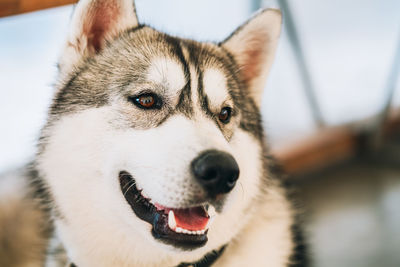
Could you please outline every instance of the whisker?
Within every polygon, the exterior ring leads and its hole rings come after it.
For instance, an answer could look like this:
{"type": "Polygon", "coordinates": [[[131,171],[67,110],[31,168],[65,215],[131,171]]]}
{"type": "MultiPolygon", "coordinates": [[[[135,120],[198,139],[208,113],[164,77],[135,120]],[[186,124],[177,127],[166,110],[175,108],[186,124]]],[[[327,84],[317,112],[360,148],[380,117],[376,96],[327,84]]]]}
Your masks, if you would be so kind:
{"type": "Polygon", "coordinates": [[[123,195],[124,195],[125,198],[126,193],[134,186],[136,185],[135,181],[132,180],[132,183],[124,193],[123,195]]]}
{"type": "Polygon", "coordinates": [[[244,190],[243,185],[239,180],[240,187],[241,185],[242,193],[242,199],[244,199],[244,190]]]}
{"type": "Polygon", "coordinates": [[[130,180],[128,183],[123,186],[123,190],[124,189],[129,186],[132,184],[130,183],[134,183],[134,180],[130,180]]]}

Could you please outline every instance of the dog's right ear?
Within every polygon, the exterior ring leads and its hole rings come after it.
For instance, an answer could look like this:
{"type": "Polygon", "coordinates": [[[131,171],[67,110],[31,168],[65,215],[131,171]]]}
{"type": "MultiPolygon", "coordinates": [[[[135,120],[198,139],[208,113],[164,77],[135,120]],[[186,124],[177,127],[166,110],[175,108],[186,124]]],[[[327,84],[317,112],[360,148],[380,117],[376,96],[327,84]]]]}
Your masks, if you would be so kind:
{"type": "Polygon", "coordinates": [[[59,61],[60,72],[64,73],[68,72],[82,60],[92,56],[101,51],[107,41],[111,40],[127,29],[137,27],[138,21],[133,0],[81,0],[75,8],[70,27],[70,31],[68,35],[66,45],[59,61]]]}

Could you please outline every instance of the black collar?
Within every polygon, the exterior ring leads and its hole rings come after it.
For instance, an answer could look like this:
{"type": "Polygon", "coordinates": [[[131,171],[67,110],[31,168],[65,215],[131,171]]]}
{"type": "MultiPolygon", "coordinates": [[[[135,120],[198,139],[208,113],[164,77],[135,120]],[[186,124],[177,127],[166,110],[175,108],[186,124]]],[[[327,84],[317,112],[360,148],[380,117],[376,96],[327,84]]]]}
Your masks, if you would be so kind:
{"type": "MultiPolygon", "coordinates": [[[[220,248],[221,249],[215,250],[214,250],[206,254],[203,258],[196,262],[192,263],[188,263],[184,262],[185,263],[181,263],[176,267],[209,267],[221,256],[225,249],[227,245],[225,245],[220,248]]],[[[73,263],[72,263],[68,266],[73,267],[78,267],[73,263]]]]}

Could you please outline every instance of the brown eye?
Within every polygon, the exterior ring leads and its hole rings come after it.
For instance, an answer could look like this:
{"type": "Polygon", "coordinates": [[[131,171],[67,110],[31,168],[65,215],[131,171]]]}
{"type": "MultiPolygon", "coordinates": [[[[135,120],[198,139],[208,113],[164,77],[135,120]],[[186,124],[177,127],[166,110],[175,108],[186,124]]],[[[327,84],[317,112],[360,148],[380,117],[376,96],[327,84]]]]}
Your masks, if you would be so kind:
{"type": "Polygon", "coordinates": [[[142,95],[144,96],[139,96],[137,99],[138,104],[146,108],[150,108],[155,104],[155,100],[153,96],[151,95],[142,95]]]}
{"type": "Polygon", "coordinates": [[[229,123],[231,117],[232,109],[229,107],[226,107],[222,108],[220,112],[218,117],[221,122],[225,124],[229,123]]]}
{"type": "Polygon", "coordinates": [[[161,100],[157,95],[150,93],[145,93],[147,94],[142,94],[135,97],[131,97],[128,99],[134,103],[134,104],[140,108],[145,109],[160,109],[162,104],[161,100]]]}

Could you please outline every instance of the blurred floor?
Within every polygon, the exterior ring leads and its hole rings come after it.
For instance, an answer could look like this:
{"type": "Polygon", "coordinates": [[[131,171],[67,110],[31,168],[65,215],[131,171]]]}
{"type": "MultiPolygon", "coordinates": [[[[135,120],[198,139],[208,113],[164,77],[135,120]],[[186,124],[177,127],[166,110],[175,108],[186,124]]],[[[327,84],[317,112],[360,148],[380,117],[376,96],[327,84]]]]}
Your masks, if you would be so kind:
{"type": "Polygon", "coordinates": [[[308,177],[302,177],[299,187],[298,195],[300,203],[305,208],[306,228],[315,267],[400,267],[400,141],[390,143],[384,150],[371,157],[364,157],[318,173],[308,177]]]}

